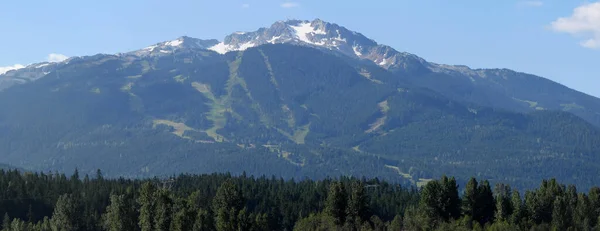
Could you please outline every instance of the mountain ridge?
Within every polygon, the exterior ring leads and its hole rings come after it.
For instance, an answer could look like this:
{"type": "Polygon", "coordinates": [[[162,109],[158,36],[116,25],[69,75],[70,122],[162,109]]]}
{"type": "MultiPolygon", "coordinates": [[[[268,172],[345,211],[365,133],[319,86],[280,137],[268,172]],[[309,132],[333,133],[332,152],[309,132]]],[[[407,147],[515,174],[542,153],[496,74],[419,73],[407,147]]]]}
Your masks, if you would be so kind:
{"type": "Polygon", "coordinates": [[[540,111],[535,114],[506,111],[454,101],[435,91],[413,85],[393,73],[370,63],[362,63],[319,49],[289,44],[266,44],[223,55],[205,50],[184,49],[160,56],[99,55],[73,59],[43,78],[0,92],[0,108],[11,108],[0,112],[0,153],[6,163],[31,169],[92,172],[100,168],[109,175],[131,177],[176,174],[180,171],[199,172],[230,171],[240,174],[242,170],[254,175],[273,174],[288,178],[322,178],[333,175],[371,176],[403,182],[418,183],[445,173],[456,175],[461,181],[476,173],[483,177],[522,185],[552,176],[584,186],[596,181],[598,141],[600,137],[596,127],[567,112],[540,111]],[[545,167],[562,165],[561,171],[545,167]]]}

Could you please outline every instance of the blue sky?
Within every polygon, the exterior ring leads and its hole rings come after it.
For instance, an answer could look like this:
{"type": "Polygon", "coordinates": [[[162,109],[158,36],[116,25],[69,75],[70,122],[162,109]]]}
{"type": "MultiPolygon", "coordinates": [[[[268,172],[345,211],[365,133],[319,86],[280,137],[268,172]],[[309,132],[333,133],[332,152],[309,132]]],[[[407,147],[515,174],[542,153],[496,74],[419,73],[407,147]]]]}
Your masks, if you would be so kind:
{"type": "Polygon", "coordinates": [[[390,45],[398,50],[413,53],[430,61],[445,64],[461,64],[476,68],[507,68],[542,76],[595,96],[600,96],[600,2],[580,0],[543,0],[539,1],[511,0],[492,1],[472,0],[451,1],[445,0],[429,0],[425,1],[399,0],[350,1],[344,0],[221,0],[217,1],[199,0],[115,0],[93,1],[69,0],[1,0],[0,8],[0,67],[29,64],[49,60],[60,60],[66,56],[92,55],[98,53],[116,53],[139,49],[152,44],[184,35],[200,38],[215,38],[220,40],[229,33],[236,31],[251,31],[268,26],[277,20],[318,18],[341,25],[364,34],[380,43],[390,45]]]}

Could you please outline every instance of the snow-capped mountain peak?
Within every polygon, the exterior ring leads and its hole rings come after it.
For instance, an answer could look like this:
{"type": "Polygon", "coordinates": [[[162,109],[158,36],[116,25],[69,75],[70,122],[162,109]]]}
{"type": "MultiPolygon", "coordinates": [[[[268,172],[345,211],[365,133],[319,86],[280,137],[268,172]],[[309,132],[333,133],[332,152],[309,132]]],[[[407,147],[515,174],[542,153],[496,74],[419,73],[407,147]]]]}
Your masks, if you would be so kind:
{"type": "Polygon", "coordinates": [[[363,59],[367,59],[372,61],[376,64],[385,68],[404,68],[401,62],[413,62],[422,63],[425,61],[418,57],[410,54],[394,50],[387,46],[378,44],[374,41],[357,32],[351,31],[346,28],[333,23],[329,23],[319,19],[312,20],[314,21],[300,20],[294,20],[278,21],[267,28],[261,28],[252,32],[236,32],[226,36],[223,41],[207,48],[222,54],[232,51],[239,51],[265,44],[269,44],[284,43],[307,46],[339,52],[348,56],[363,59]]]}
{"type": "Polygon", "coordinates": [[[187,36],[183,36],[174,40],[158,43],[130,53],[140,56],[153,55],[168,54],[172,53],[177,50],[182,49],[206,49],[218,43],[218,41],[213,39],[211,40],[205,40],[193,38],[187,36]]]}
{"type": "Polygon", "coordinates": [[[157,55],[167,55],[181,49],[207,49],[222,54],[234,51],[241,51],[265,44],[275,44],[282,43],[313,47],[339,53],[359,59],[370,60],[375,64],[387,69],[412,71],[417,70],[440,70],[439,66],[433,66],[418,56],[404,52],[400,52],[388,46],[380,44],[358,32],[352,31],[342,26],[319,19],[311,20],[293,20],[277,21],[267,28],[260,28],[256,31],[246,32],[235,32],[225,37],[222,41],[214,40],[203,40],[184,36],[177,39],[160,43],[129,53],[140,56],[157,55]]]}

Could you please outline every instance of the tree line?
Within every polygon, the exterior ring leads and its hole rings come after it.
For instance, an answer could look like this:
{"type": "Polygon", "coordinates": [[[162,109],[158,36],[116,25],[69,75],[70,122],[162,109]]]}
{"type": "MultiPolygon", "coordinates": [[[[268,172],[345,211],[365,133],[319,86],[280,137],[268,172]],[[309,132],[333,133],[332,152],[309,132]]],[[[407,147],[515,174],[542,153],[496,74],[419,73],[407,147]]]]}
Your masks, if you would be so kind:
{"type": "Polygon", "coordinates": [[[480,182],[473,178],[461,189],[454,178],[446,177],[431,181],[419,189],[389,183],[375,179],[362,179],[342,177],[338,179],[310,180],[295,181],[272,177],[234,176],[227,174],[181,175],[166,179],[105,179],[100,171],[94,176],[80,176],[77,171],[70,177],[57,173],[35,173],[12,170],[0,170],[0,214],[4,214],[1,231],[51,230],[56,231],[101,230],[168,231],[199,230],[231,231],[294,230],[341,230],[345,231],[384,230],[600,230],[598,219],[600,215],[600,188],[594,187],[586,193],[578,192],[574,185],[565,186],[552,179],[543,181],[539,187],[523,194],[506,184],[497,184],[493,187],[485,180],[480,182]]]}

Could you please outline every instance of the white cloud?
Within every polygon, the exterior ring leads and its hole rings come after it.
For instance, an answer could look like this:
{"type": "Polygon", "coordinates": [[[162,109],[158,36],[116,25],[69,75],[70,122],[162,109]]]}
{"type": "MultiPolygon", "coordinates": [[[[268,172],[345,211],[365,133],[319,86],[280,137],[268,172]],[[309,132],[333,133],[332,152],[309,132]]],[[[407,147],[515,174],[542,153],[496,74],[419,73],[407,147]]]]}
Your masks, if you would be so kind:
{"type": "Polygon", "coordinates": [[[283,8],[292,8],[299,7],[300,5],[299,3],[295,2],[284,2],[286,3],[282,3],[280,6],[283,8]]]}
{"type": "Polygon", "coordinates": [[[568,17],[561,17],[551,23],[551,27],[554,31],[566,33],[585,39],[579,43],[580,45],[587,48],[592,48],[596,49],[600,48],[600,2],[596,2],[594,3],[588,3],[575,8],[572,15],[568,17]]]}
{"type": "Polygon", "coordinates": [[[47,60],[49,62],[61,62],[69,58],[68,56],[61,54],[52,53],[48,55],[47,60]]]}
{"type": "Polygon", "coordinates": [[[243,8],[249,8],[250,6],[250,4],[246,3],[245,3],[240,6],[243,8]]]}
{"type": "Polygon", "coordinates": [[[521,1],[516,4],[520,7],[540,7],[544,5],[545,4],[541,1],[537,0],[532,0],[528,1],[521,1]]]}
{"type": "Polygon", "coordinates": [[[0,75],[5,73],[11,70],[15,70],[20,69],[26,67],[20,64],[14,64],[16,65],[10,66],[0,67],[0,75]]]}

